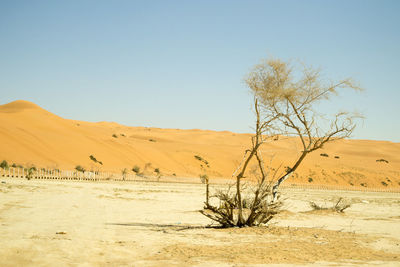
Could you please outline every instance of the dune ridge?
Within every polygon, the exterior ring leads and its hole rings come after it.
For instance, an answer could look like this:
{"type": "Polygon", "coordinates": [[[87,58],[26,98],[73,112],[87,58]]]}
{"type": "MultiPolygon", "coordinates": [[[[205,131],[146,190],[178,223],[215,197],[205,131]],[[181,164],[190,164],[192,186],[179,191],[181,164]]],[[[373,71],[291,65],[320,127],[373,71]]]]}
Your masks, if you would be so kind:
{"type": "MultiPolygon", "coordinates": [[[[28,101],[19,100],[0,106],[0,160],[27,166],[33,164],[40,167],[64,169],[72,169],[77,165],[82,165],[87,169],[119,172],[124,168],[131,170],[136,164],[143,170],[147,164],[147,170],[150,174],[158,167],[163,175],[174,175],[188,177],[197,177],[202,172],[199,163],[194,156],[199,155],[210,163],[209,176],[214,177],[229,178],[241,160],[245,149],[249,146],[251,134],[239,134],[226,131],[164,129],[141,127],[129,127],[113,122],[101,122],[95,123],[62,118],[28,101]],[[104,164],[102,166],[89,159],[91,154],[104,164]]],[[[387,141],[359,140],[341,140],[327,145],[324,149],[311,154],[304,163],[287,183],[318,184],[349,186],[400,188],[400,144],[387,141]],[[389,163],[377,161],[380,159],[386,159],[389,163]],[[329,155],[324,157],[323,153],[329,155]]],[[[280,140],[266,144],[262,150],[266,164],[275,168],[289,166],[300,151],[300,144],[295,138],[281,137],[280,140]]]]}

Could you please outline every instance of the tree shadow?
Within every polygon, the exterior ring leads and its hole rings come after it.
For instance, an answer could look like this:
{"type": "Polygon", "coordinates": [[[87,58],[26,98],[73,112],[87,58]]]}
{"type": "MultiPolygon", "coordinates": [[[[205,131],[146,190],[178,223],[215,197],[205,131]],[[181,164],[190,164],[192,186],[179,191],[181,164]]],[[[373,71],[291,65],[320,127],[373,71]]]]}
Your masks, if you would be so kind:
{"type": "Polygon", "coordinates": [[[106,225],[122,226],[133,227],[141,227],[150,228],[150,230],[160,231],[164,229],[179,231],[185,230],[202,229],[210,228],[214,228],[215,227],[207,226],[192,225],[176,224],[166,224],[146,223],[135,222],[132,222],[128,223],[106,223],[106,225]]]}

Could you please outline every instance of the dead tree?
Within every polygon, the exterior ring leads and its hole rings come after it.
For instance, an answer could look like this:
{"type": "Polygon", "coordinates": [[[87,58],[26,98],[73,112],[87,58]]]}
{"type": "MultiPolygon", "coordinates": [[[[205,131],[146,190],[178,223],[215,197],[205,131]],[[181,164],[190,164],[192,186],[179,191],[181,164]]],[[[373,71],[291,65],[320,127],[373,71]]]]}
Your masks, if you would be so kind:
{"type": "Polygon", "coordinates": [[[347,79],[334,83],[324,83],[319,71],[303,66],[300,70],[296,70],[288,63],[272,59],[255,66],[246,79],[247,84],[254,96],[254,106],[256,118],[255,134],[252,138],[251,148],[246,150],[243,160],[234,174],[236,178],[234,194],[230,189],[225,192],[220,191],[214,196],[221,202],[217,207],[209,204],[200,212],[225,227],[237,226],[241,227],[257,225],[268,222],[279,210],[281,203],[278,199],[278,188],[300,165],[309,153],[321,148],[328,142],[349,137],[355,128],[354,119],[359,118],[358,115],[345,112],[340,112],[334,115],[330,121],[330,127],[321,126],[323,116],[315,110],[315,105],[321,101],[330,99],[340,88],[361,89],[353,84],[351,80],[347,79]],[[302,150],[297,159],[280,175],[264,167],[264,162],[259,148],[268,140],[274,141],[281,135],[298,137],[302,145],[302,150]],[[246,171],[250,163],[255,158],[259,172],[256,186],[250,197],[243,198],[242,179],[246,177],[246,171]]]}
{"type": "Polygon", "coordinates": [[[262,120],[257,99],[255,97],[254,105],[256,117],[256,124],[255,135],[251,138],[252,145],[250,149],[246,150],[242,163],[234,173],[234,176],[236,176],[235,193],[231,192],[230,188],[226,192],[220,191],[214,196],[220,200],[220,205],[218,206],[207,204],[201,213],[225,227],[240,226],[238,227],[258,225],[262,223],[266,223],[272,219],[278,212],[281,203],[278,201],[272,204],[270,184],[267,178],[271,175],[270,170],[266,171],[259,147],[268,140],[274,140],[273,136],[264,134],[271,129],[272,122],[278,118],[271,116],[266,119],[262,120]],[[243,190],[241,181],[245,178],[246,171],[250,163],[254,159],[256,158],[260,174],[257,180],[257,184],[251,196],[244,198],[242,192],[243,190]]]}

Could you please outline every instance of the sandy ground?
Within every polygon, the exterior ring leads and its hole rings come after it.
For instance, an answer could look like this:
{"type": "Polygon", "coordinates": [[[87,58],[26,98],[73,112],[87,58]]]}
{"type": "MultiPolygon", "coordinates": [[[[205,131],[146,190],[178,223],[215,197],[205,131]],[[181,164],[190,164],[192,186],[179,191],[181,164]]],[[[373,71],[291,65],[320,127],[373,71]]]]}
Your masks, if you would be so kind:
{"type": "Polygon", "coordinates": [[[16,179],[2,178],[0,186],[0,266],[7,266],[262,266],[267,264],[348,266],[361,265],[400,266],[400,198],[398,193],[355,192],[351,191],[326,191],[284,188],[283,196],[286,200],[283,212],[266,227],[222,229],[206,228],[211,221],[198,212],[205,197],[202,184],[188,183],[124,182],[90,182],[16,179]],[[308,203],[311,199],[321,205],[331,205],[339,196],[353,204],[344,214],[311,211],[308,203]]]}

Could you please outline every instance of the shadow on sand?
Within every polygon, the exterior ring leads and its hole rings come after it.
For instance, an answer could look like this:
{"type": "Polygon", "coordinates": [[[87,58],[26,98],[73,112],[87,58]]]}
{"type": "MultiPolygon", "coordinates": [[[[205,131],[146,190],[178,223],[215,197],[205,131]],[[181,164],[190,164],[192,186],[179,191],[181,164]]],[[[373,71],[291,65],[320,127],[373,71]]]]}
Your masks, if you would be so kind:
{"type": "Polygon", "coordinates": [[[178,231],[196,229],[200,229],[213,228],[215,227],[194,225],[173,224],[162,224],[146,223],[142,223],[132,222],[130,223],[106,223],[106,225],[122,226],[135,227],[140,227],[151,228],[150,230],[160,231],[161,229],[165,229],[178,231]]]}

